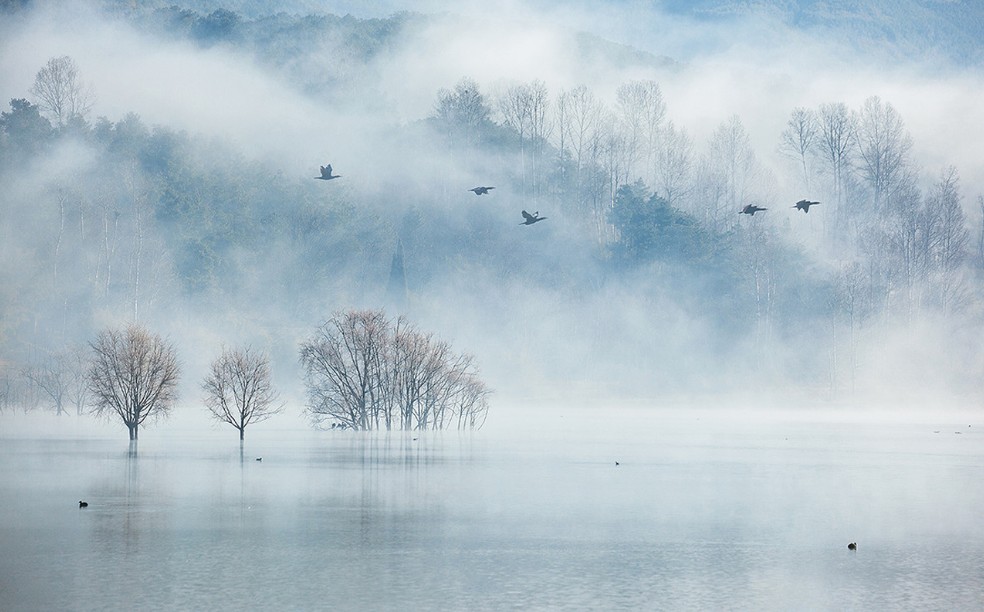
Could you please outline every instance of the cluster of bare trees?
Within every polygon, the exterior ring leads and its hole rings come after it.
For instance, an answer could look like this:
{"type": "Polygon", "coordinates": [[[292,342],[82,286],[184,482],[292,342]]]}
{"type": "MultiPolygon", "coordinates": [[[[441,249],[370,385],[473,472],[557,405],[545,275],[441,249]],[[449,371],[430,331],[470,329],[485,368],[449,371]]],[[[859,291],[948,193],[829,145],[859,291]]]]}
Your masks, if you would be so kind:
{"type": "MultiPolygon", "coordinates": [[[[758,160],[741,119],[736,115],[721,123],[698,153],[691,138],[666,118],[667,107],[657,82],[646,80],[625,83],[615,91],[615,104],[610,107],[583,85],[551,97],[543,81],[508,86],[487,102],[474,81],[462,81],[457,98],[442,96],[439,116],[450,126],[453,122],[448,108],[456,108],[458,115],[490,121],[494,110],[502,124],[518,136],[518,150],[523,168],[523,186],[527,196],[553,195],[559,205],[568,207],[574,218],[587,219],[602,244],[618,238],[609,216],[620,186],[641,180],[671,205],[691,213],[711,229],[730,232],[740,220],[735,212],[748,202],[771,203],[775,178],[758,160]]],[[[895,308],[910,314],[923,305],[939,307],[945,315],[966,301],[970,234],[961,203],[958,172],[947,167],[927,194],[921,193],[911,151],[914,144],[897,109],[873,95],[854,110],[841,103],[824,103],[813,109],[795,108],[780,136],[779,150],[795,162],[803,191],[824,202],[824,236],[833,254],[847,266],[856,261],[867,278],[867,302],[882,312],[895,308]]],[[[474,120],[467,129],[478,129],[474,120]]]]}
{"type": "Polygon", "coordinates": [[[402,317],[393,322],[380,310],[340,312],[319,328],[312,338],[301,345],[300,357],[309,399],[308,410],[314,421],[359,430],[380,430],[470,429],[482,427],[486,417],[490,391],[478,377],[472,356],[455,354],[449,345],[417,330],[402,317]]]}
{"type": "Polygon", "coordinates": [[[611,106],[583,84],[552,96],[543,82],[538,80],[505,87],[486,100],[473,80],[463,79],[453,91],[441,90],[434,117],[448,136],[449,151],[472,143],[496,119],[514,133],[522,169],[521,183],[525,196],[535,200],[549,195],[568,209],[574,219],[586,219],[602,244],[618,237],[608,217],[620,187],[641,180],[670,204],[696,214],[702,220],[726,231],[738,221],[734,213],[750,199],[761,197],[758,185],[768,175],[757,161],[741,120],[735,115],[718,127],[704,150],[698,154],[690,134],[667,119],[667,106],[658,82],[651,80],[630,81],[618,87],[611,106]]]}
{"type": "MultiPolygon", "coordinates": [[[[380,311],[349,311],[337,315],[300,347],[310,401],[309,410],[316,423],[331,421],[334,426],[363,430],[471,429],[481,427],[487,415],[489,390],[477,375],[472,356],[454,354],[449,345],[414,329],[403,317],[392,322],[380,311]]],[[[150,419],[166,418],[176,401],[180,370],[176,350],[170,342],[134,323],[123,328],[102,330],[89,345],[88,355],[80,348],[53,356],[22,373],[38,396],[46,396],[60,415],[72,401],[80,414],[86,405],[92,413],[118,419],[127,427],[131,441],[137,440],[140,427],[150,419]]],[[[204,405],[212,417],[234,427],[243,441],[247,426],[263,421],[283,411],[284,406],[272,384],[269,356],[247,346],[222,349],[201,383],[204,405]]],[[[11,385],[6,366],[0,369],[0,407],[10,404],[11,385]]]]}
{"type": "Polygon", "coordinates": [[[965,301],[968,290],[965,265],[969,255],[970,232],[961,201],[958,171],[953,167],[944,168],[927,194],[923,195],[918,187],[917,170],[911,158],[912,139],[895,107],[877,97],[870,97],[855,111],[842,104],[822,104],[816,109],[795,108],[781,137],[781,150],[798,162],[804,184],[825,193],[837,243],[852,246],[867,278],[868,301],[888,312],[896,308],[909,317],[923,305],[934,305],[946,316],[965,301]]]}

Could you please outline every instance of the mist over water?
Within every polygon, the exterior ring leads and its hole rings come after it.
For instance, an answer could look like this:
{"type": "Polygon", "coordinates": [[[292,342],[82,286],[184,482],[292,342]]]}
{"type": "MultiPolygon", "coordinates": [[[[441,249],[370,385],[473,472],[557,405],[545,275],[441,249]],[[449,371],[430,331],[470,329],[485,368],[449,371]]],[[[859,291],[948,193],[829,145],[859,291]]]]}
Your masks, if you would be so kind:
{"type": "Polygon", "coordinates": [[[69,55],[95,96],[84,127],[68,126],[47,136],[0,124],[0,609],[350,609],[354,610],[569,609],[984,609],[982,387],[984,172],[980,60],[956,34],[930,53],[923,30],[905,28],[926,4],[914,0],[869,22],[844,21],[800,3],[560,2],[229,2],[35,3],[0,14],[0,108],[9,117],[49,58],[69,55]],[[488,418],[479,431],[355,432],[312,427],[298,349],[334,312],[380,307],[473,358],[490,390],[488,418]],[[119,421],[49,411],[50,396],[23,381],[46,358],[134,321],[174,343],[180,364],[179,399],[168,418],[148,422],[131,448],[119,421]],[[854,114],[875,96],[900,116],[911,142],[903,184],[885,203],[871,194],[857,158],[837,191],[820,159],[795,159],[780,147],[792,110],[841,102],[854,114]],[[669,139],[671,122],[690,163],[681,192],[639,182],[618,155],[619,87],[632,82],[658,82],[666,113],[659,136],[669,139]],[[285,412],[247,429],[244,442],[204,410],[202,380],[218,351],[243,344],[266,354],[285,412]],[[571,131],[548,130],[541,154],[506,121],[502,96],[542,83],[553,114],[562,95],[581,92],[597,116],[594,165],[574,163],[571,131]],[[953,196],[966,239],[951,267],[943,267],[935,192],[948,165],[959,169],[953,196]],[[476,90],[490,106],[481,135],[454,133],[437,117],[443,96],[476,90]],[[741,161],[748,172],[728,183],[723,168],[741,161]],[[807,215],[791,207],[800,198],[822,200],[807,215]],[[522,227],[521,210],[543,214],[547,221],[522,227]],[[737,213],[748,202],[768,208],[754,217],[737,213]],[[326,162],[341,179],[314,180],[326,162]],[[727,128],[741,137],[727,160],[727,128]]]}
{"type": "Polygon", "coordinates": [[[330,607],[334,609],[668,608],[819,609],[977,608],[983,603],[984,537],[976,513],[984,499],[975,481],[984,461],[976,422],[933,422],[833,416],[829,413],[747,413],[740,418],[710,411],[609,410],[601,420],[574,408],[556,409],[550,428],[414,435],[352,432],[260,431],[242,453],[232,436],[173,427],[141,441],[137,456],[116,439],[4,439],[0,456],[4,554],[0,602],[6,608],[189,608],[330,607]],[[84,497],[90,506],[79,510],[75,497],[84,497]]]}

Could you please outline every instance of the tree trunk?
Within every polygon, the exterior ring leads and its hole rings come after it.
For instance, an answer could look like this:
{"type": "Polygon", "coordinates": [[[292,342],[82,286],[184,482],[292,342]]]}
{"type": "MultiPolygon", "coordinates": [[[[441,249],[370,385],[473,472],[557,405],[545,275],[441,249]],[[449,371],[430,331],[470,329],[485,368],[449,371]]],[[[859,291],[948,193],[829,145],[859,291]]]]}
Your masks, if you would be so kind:
{"type": "Polygon", "coordinates": [[[136,441],[138,438],[138,425],[134,424],[129,426],[129,439],[132,441],[136,441]]]}

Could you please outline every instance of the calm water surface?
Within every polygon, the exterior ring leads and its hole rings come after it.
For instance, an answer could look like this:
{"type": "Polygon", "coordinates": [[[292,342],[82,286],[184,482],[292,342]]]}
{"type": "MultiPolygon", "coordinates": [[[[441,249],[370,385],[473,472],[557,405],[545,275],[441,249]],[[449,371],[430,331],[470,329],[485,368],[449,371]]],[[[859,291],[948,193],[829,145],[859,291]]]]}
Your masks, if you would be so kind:
{"type": "Polygon", "coordinates": [[[751,419],[710,414],[627,411],[616,417],[561,415],[533,433],[489,430],[472,434],[395,435],[300,431],[256,432],[243,453],[230,431],[147,430],[133,456],[124,437],[41,438],[0,433],[0,610],[259,609],[276,610],[737,609],[984,610],[984,427],[961,422],[912,422],[772,416],[751,419]]]}

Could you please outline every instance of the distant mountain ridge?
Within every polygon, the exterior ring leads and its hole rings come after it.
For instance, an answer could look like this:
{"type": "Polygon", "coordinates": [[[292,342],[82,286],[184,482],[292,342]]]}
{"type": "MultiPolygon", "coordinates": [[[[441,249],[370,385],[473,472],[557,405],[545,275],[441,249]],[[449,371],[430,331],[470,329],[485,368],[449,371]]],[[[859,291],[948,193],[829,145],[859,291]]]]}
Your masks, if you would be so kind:
{"type": "MultiPolygon", "coordinates": [[[[652,10],[693,19],[697,22],[717,22],[760,16],[776,19],[794,29],[849,45],[859,51],[899,60],[940,58],[959,65],[984,64],[984,0],[785,0],[663,0],[652,4],[652,10]]],[[[168,12],[193,11],[204,17],[216,12],[234,13],[245,21],[269,26],[272,22],[296,22],[308,17],[329,16],[325,6],[311,0],[287,0],[280,2],[259,2],[255,0],[150,0],[136,4],[126,0],[102,0],[101,5],[111,12],[145,15],[156,10],[168,12]]],[[[643,57],[646,52],[588,33],[582,33],[577,36],[580,49],[599,56],[612,51],[621,59],[666,66],[675,62],[666,57],[643,57]]],[[[388,2],[395,9],[385,18],[373,18],[341,11],[332,19],[353,22],[373,22],[391,27],[407,25],[410,16],[417,21],[427,19],[428,13],[419,11],[413,3],[388,2]],[[409,12],[397,10],[402,4],[409,12]]],[[[639,9],[638,0],[614,0],[599,4],[617,13],[621,4],[627,11],[639,9]]],[[[373,12],[378,14],[384,5],[374,5],[373,12]]],[[[451,4],[446,15],[455,14],[451,4]]]]}
{"type": "Polygon", "coordinates": [[[777,18],[795,28],[831,37],[853,45],[860,50],[877,50],[891,57],[913,59],[922,54],[934,54],[964,65],[984,63],[984,3],[979,0],[811,0],[663,0],[660,7],[669,13],[689,16],[699,20],[726,20],[744,16],[765,15],[777,18]]]}

